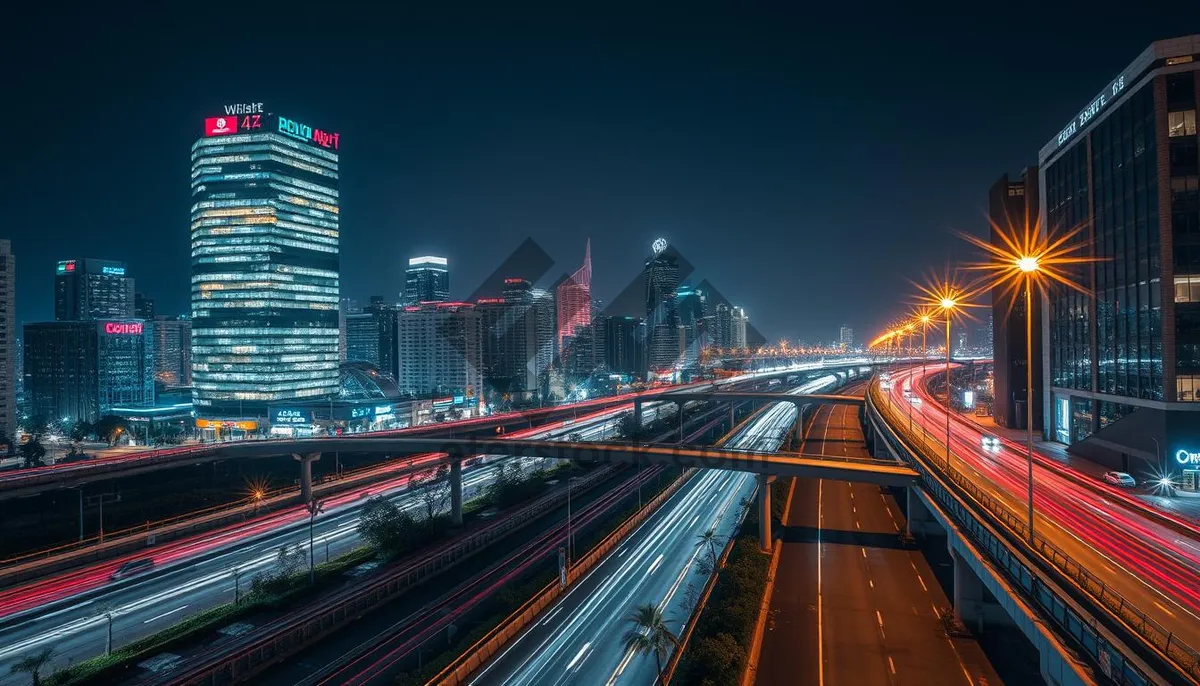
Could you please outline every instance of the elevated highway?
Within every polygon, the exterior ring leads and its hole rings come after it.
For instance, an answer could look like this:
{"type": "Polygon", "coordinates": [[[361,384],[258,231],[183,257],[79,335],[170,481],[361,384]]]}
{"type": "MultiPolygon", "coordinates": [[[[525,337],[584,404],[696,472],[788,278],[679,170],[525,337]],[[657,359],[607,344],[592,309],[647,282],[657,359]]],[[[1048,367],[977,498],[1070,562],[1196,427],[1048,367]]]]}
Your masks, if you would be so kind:
{"type": "MultiPolygon", "coordinates": [[[[955,611],[967,624],[1014,623],[1039,650],[1043,674],[1049,683],[1091,683],[1110,680],[1120,684],[1195,683],[1200,681],[1200,657],[1194,647],[1200,639],[1200,602],[1195,589],[1200,582],[1200,559],[1195,534],[1131,509],[1125,495],[1036,459],[1032,468],[1024,449],[1011,446],[982,447],[980,429],[950,412],[926,392],[919,367],[908,376],[893,373],[891,389],[873,385],[866,408],[868,436],[877,457],[897,457],[921,474],[908,491],[908,522],[914,535],[945,535],[955,566],[955,611]],[[1031,530],[1028,491],[1030,469],[1034,469],[1035,519],[1031,530]]],[[[930,375],[943,373],[930,367],[930,375]]]]}

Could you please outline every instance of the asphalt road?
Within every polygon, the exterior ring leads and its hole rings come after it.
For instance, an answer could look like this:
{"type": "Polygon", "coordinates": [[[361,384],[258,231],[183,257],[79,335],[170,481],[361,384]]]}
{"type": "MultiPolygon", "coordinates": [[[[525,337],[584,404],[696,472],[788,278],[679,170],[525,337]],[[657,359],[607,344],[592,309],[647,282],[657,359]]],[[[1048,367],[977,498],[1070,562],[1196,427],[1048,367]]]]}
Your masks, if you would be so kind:
{"type": "MultiPolygon", "coordinates": [[[[797,479],[781,537],[782,548],[756,679],[761,684],[888,686],[900,685],[981,684],[992,686],[1002,682],[974,640],[947,638],[938,610],[952,606],[920,552],[903,549],[898,535],[904,524],[902,509],[876,486],[815,479],[797,479]]],[[[820,407],[806,436],[804,452],[869,458],[856,408],[842,405],[820,407]]]]}
{"type": "MultiPolygon", "coordinates": [[[[8,665],[46,646],[53,646],[54,652],[44,674],[105,652],[110,613],[114,648],[160,631],[191,615],[234,600],[237,585],[245,592],[255,574],[273,567],[279,547],[300,545],[307,549],[309,537],[307,515],[301,511],[301,517],[282,526],[273,518],[267,526],[251,520],[243,526],[190,538],[188,545],[205,553],[197,558],[189,557],[185,545],[178,559],[163,563],[155,552],[157,572],[104,585],[103,589],[47,606],[46,611],[0,625],[0,685],[24,683],[28,677],[9,673],[8,665]]],[[[364,489],[327,499],[327,511],[317,518],[314,528],[314,554],[318,564],[360,546],[357,528],[359,510],[368,497],[364,489]]],[[[616,426],[615,411],[590,424],[574,424],[547,432],[547,438],[582,432],[582,440],[604,440],[613,436],[616,426]]],[[[485,490],[494,477],[498,460],[464,468],[464,500],[485,490]]],[[[371,486],[368,496],[387,495],[406,509],[424,510],[418,491],[407,491],[407,480],[397,480],[389,486],[371,486]]],[[[675,411],[673,403],[649,407],[643,410],[644,421],[652,420],[661,407],[664,417],[675,411]]],[[[536,466],[540,458],[519,458],[529,467],[536,466]]]]}
{"type": "MultiPolygon", "coordinates": [[[[698,536],[712,527],[717,531],[722,546],[740,522],[740,501],[753,497],[757,480],[748,474],[705,469],[683,486],[620,546],[552,606],[530,627],[473,677],[471,684],[539,685],[562,684],[652,684],[657,670],[653,655],[633,655],[626,650],[621,639],[631,626],[626,618],[641,604],[657,604],[671,629],[678,633],[693,609],[695,601],[689,587],[698,593],[707,579],[698,571],[700,557],[709,553],[698,544],[698,536]]],[[[793,404],[774,404],[724,445],[729,448],[775,450],[784,441],[797,413],[793,404]]],[[[816,393],[820,387],[812,382],[796,390],[816,393]]]]}

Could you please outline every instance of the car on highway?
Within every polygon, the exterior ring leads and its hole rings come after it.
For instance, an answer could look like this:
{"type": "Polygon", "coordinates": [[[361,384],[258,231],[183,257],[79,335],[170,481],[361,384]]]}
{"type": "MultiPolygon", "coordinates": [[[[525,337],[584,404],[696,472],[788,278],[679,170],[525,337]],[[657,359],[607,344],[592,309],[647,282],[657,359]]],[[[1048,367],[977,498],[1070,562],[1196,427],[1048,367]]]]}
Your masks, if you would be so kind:
{"type": "Polygon", "coordinates": [[[1128,473],[1116,471],[1109,471],[1104,473],[1103,480],[1107,483],[1114,486],[1125,488],[1132,488],[1136,486],[1136,480],[1128,473]]]}
{"type": "Polygon", "coordinates": [[[110,580],[119,580],[131,577],[152,570],[154,566],[153,558],[142,558],[135,560],[125,562],[110,575],[110,580]]]}
{"type": "Polygon", "coordinates": [[[983,434],[980,439],[982,448],[994,450],[1001,448],[1001,441],[997,436],[989,434],[983,434]]]}

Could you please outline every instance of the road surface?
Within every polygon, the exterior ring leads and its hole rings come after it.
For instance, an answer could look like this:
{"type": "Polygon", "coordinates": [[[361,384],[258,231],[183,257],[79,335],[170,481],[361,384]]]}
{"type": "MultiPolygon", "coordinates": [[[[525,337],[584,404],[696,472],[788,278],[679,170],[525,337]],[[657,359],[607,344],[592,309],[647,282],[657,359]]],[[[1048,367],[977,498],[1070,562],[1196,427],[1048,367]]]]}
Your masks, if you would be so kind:
{"type": "MultiPolygon", "coordinates": [[[[852,684],[859,686],[1001,684],[978,644],[970,639],[948,639],[939,612],[952,606],[920,551],[903,549],[898,535],[904,524],[901,508],[876,486],[815,479],[796,479],[781,538],[782,546],[756,677],[757,684],[794,684],[801,686],[852,684]]],[[[806,434],[802,452],[869,458],[856,408],[840,405],[819,407],[806,434]]],[[[863,384],[854,389],[861,396],[863,384]]]]}
{"type": "MultiPolygon", "coordinates": [[[[709,529],[716,529],[721,545],[736,531],[743,509],[740,503],[753,497],[757,481],[752,475],[718,470],[704,470],[683,486],[618,548],[543,613],[541,617],[472,678],[471,684],[542,685],[575,684],[653,684],[657,669],[653,655],[633,655],[626,650],[621,639],[631,626],[626,618],[640,605],[652,603],[659,607],[672,631],[678,633],[689,617],[697,594],[708,578],[699,573],[701,557],[710,554],[697,537],[709,529]]],[[[775,450],[785,441],[797,411],[791,403],[772,404],[726,443],[725,447],[752,450],[775,450]]],[[[801,386],[796,392],[814,392],[833,384],[830,376],[801,386]]]]}

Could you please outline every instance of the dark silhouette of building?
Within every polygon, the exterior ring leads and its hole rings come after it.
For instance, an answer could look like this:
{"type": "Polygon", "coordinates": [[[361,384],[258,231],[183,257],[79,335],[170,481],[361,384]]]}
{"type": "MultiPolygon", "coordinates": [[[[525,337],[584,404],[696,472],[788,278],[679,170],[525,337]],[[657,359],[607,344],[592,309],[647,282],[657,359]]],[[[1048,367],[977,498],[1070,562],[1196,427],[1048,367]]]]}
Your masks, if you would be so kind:
{"type": "MultiPolygon", "coordinates": [[[[993,289],[991,294],[993,331],[995,399],[992,416],[998,425],[1010,428],[1026,428],[1027,408],[1027,369],[1025,302],[1022,284],[1018,282],[993,289]]],[[[1008,235],[1023,235],[1037,225],[1038,201],[1038,167],[1032,166],[1023,171],[1019,179],[1013,180],[1006,173],[993,185],[989,193],[990,242],[1007,250],[999,233],[1002,229],[1008,235]]],[[[1035,288],[1032,300],[1032,332],[1034,404],[1033,427],[1039,431],[1042,426],[1042,368],[1041,293],[1035,288]]]]}

